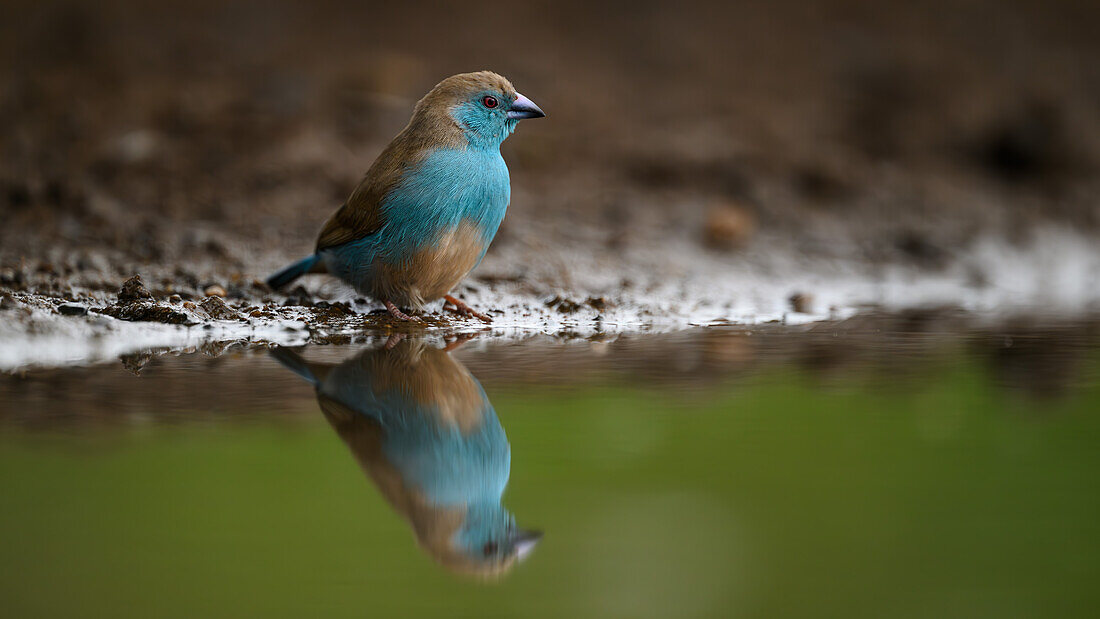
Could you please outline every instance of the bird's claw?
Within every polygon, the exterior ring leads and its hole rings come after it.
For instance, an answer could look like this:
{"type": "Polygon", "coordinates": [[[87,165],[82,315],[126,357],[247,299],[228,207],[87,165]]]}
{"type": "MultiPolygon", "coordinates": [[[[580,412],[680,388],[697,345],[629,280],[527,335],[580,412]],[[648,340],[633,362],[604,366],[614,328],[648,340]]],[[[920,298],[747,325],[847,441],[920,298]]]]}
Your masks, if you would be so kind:
{"type": "Polygon", "coordinates": [[[401,341],[405,339],[405,333],[394,333],[389,335],[386,342],[383,347],[384,350],[391,350],[397,346],[401,341]]]}
{"type": "Polygon", "coordinates": [[[411,316],[403,312],[395,305],[389,301],[384,301],[385,306],[390,315],[397,319],[402,321],[419,323],[423,321],[418,317],[411,316]]]}
{"type": "Polygon", "coordinates": [[[467,342],[477,337],[477,333],[469,333],[465,334],[459,334],[449,341],[445,340],[446,344],[442,350],[445,352],[450,352],[458,348],[467,342]]]}
{"type": "Polygon", "coordinates": [[[492,320],[489,316],[475,310],[463,302],[450,295],[444,295],[445,303],[443,307],[444,311],[450,312],[462,317],[473,317],[487,324],[491,324],[492,320]]]}

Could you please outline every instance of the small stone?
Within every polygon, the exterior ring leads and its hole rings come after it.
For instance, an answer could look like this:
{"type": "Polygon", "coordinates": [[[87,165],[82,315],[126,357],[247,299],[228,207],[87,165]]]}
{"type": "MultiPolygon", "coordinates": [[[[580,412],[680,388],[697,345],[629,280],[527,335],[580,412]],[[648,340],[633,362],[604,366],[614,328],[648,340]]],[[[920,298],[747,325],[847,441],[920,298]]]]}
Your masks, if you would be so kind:
{"type": "Polygon", "coordinates": [[[80,316],[88,314],[88,309],[83,305],[66,303],[58,306],[57,311],[63,315],[70,316],[80,316]]]}
{"type": "Polygon", "coordinates": [[[142,162],[151,158],[157,150],[159,141],[157,134],[150,130],[144,129],[130,131],[117,137],[111,145],[113,153],[121,162],[133,164],[142,162]]]}
{"type": "Polygon", "coordinates": [[[577,302],[561,296],[559,295],[544,304],[548,307],[555,309],[561,313],[566,314],[573,314],[581,308],[581,304],[577,302]]]}
{"type": "Polygon", "coordinates": [[[706,244],[714,249],[729,250],[744,246],[754,234],[756,225],[755,216],[747,208],[731,203],[726,203],[713,207],[708,213],[703,232],[703,239],[706,244]]]}
{"type": "Polygon", "coordinates": [[[585,303],[589,306],[598,311],[602,312],[615,305],[605,297],[601,296],[599,297],[591,296],[586,299],[585,303]]]}
{"type": "Polygon", "coordinates": [[[796,292],[789,297],[788,300],[792,312],[810,314],[808,313],[813,313],[813,296],[809,294],[805,293],[796,292]]]}
{"type": "Polygon", "coordinates": [[[172,294],[168,299],[169,302],[174,303],[182,303],[183,299],[181,295],[177,294],[172,294]]]}
{"type": "Polygon", "coordinates": [[[97,311],[121,320],[140,322],[156,322],[168,324],[197,324],[187,314],[174,310],[169,307],[146,301],[136,301],[126,304],[113,306],[97,311]]]}
{"type": "Polygon", "coordinates": [[[146,351],[142,352],[120,355],[120,361],[123,367],[135,375],[140,375],[141,370],[153,359],[153,353],[146,351]]]}
{"type": "Polygon", "coordinates": [[[135,275],[124,282],[118,294],[118,300],[120,303],[127,302],[131,302],[143,299],[151,299],[152,295],[145,286],[140,275],[135,275]]]}
{"type": "Polygon", "coordinates": [[[210,297],[221,297],[223,298],[227,296],[227,292],[224,287],[217,284],[212,285],[208,286],[204,289],[205,296],[210,297]]]}
{"type": "Polygon", "coordinates": [[[225,304],[219,296],[209,296],[198,305],[215,320],[235,320],[240,318],[239,314],[225,304]]]}

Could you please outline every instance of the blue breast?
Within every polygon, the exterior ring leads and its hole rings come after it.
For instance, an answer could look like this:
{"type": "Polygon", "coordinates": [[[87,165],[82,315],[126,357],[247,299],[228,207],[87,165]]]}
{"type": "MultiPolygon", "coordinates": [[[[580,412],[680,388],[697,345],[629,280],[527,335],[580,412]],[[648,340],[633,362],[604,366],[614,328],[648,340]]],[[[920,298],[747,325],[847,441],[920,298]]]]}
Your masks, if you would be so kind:
{"type": "MultiPolygon", "coordinates": [[[[354,366],[335,368],[321,389],[326,395],[375,420],[383,429],[382,449],[388,461],[400,474],[407,485],[422,492],[436,506],[457,506],[479,504],[498,505],[508,481],[510,468],[510,446],[494,409],[480,386],[480,423],[468,433],[441,418],[438,402],[423,403],[410,396],[403,386],[378,385],[369,374],[365,376],[354,366]]],[[[448,394],[438,394],[441,399],[448,394]]]]}
{"type": "Polygon", "coordinates": [[[466,149],[438,149],[431,152],[414,168],[404,176],[402,182],[382,206],[387,226],[398,240],[401,248],[411,247],[420,248],[440,232],[452,230],[464,221],[474,224],[482,231],[486,247],[495,235],[510,200],[510,182],[508,169],[497,148],[479,149],[471,147],[466,149]]]}
{"type": "Polygon", "coordinates": [[[482,233],[483,244],[478,261],[482,258],[498,229],[510,200],[510,185],[509,172],[498,148],[470,148],[463,149],[435,149],[404,174],[401,181],[382,204],[384,224],[375,234],[328,251],[338,260],[329,262],[330,269],[346,280],[355,281],[368,274],[361,271],[377,260],[393,265],[405,264],[412,256],[464,222],[472,224],[482,233]]]}

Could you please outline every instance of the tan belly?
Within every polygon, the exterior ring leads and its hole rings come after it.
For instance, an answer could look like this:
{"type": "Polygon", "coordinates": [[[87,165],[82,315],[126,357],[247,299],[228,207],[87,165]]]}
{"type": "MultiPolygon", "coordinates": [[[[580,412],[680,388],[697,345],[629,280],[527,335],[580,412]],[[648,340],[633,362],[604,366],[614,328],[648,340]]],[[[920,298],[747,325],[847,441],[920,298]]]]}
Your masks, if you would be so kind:
{"type": "Polygon", "coordinates": [[[482,253],[483,247],[482,235],[472,224],[462,224],[452,232],[442,237],[431,246],[420,251],[408,263],[398,266],[376,264],[375,289],[371,295],[380,300],[389,300],[400,306],[418,309],[424,304],[438,299],[449,292],[473,269],[482,253]]]}

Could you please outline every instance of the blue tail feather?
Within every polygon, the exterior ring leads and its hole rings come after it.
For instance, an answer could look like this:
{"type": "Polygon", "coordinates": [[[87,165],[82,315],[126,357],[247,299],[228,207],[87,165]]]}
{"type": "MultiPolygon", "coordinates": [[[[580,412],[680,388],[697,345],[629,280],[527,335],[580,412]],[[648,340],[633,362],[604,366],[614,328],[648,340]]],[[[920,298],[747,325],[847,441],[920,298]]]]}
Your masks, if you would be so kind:
{"type": "Polygon", "coordinates": [[[281,364],[309,382],[315,384],[319,383],[319,378],[307,362],[299,355],[293,351],[283,347],[276,347],[270,351],[271,356],[278,360],[281,364]]]}
{"type": "Polygon", "coordinates": [[[272,275],[266,280],[267,285],[276,290],[288,285],[302,275],[313,272],[324,272],[323,263],[320,263],[320,258],[316,253],[296,262],[286,267],[272,275]]]}

